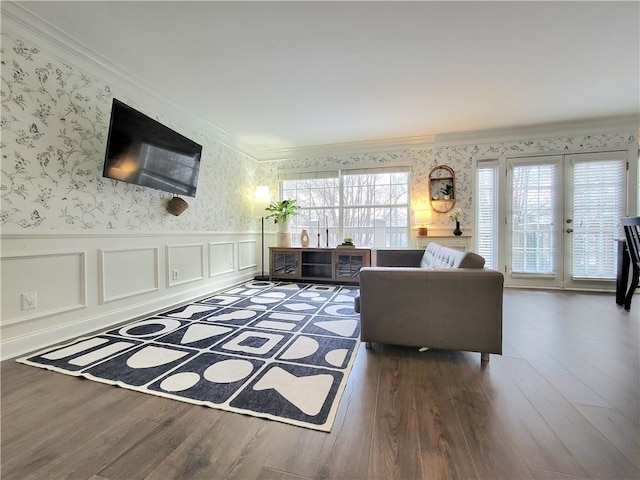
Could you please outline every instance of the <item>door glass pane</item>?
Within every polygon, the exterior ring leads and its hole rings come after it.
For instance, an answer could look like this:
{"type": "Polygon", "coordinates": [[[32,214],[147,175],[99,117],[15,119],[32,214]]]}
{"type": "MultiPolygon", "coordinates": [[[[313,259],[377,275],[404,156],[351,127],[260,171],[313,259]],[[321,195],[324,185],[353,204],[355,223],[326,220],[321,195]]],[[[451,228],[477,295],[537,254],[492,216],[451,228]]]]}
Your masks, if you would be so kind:
{"type": "Polygon", "coordinates": [[[566,226],[572,229],[572,277],[588,279],[616,279],[616,240],[619,236],[618,230],[621,217],[625,215],[624,200],[625,196],[626,164],[625,160],[576,160],[573,165],[573,205],[572,222],[566,226]]]}
{"type": "Polygon", "coordinates": [[[274,262],[273,271],[275,275],[296,275],[296,259],[295,254],[288,252],[274,252],[273,259],[274,262]]]}
{"type": "Polygon", "coordinates": [[[557,169],[555,164],[513,166],[512,189],[512,262],[511,269],[513,273],[542,274],[553,274],[555,253],[554,222],[557,169]]]}
{"type": "Polygon", "coordinates": [[[363,257],[359,254],[355,255],[343,254],[339,254],[338,257],[337,273],[338,277],[347,277],[351,278],[359,276],[359,272],[363,265],[363,257]]]}

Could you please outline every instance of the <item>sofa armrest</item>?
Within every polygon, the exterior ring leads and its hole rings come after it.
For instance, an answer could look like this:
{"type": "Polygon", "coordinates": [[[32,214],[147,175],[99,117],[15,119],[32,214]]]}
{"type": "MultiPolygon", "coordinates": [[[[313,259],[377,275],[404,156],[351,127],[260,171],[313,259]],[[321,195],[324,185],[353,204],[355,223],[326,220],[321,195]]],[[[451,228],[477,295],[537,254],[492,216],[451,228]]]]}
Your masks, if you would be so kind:
{"type": "Polygon", "coordinates": [[[419,267],[425,250],[415,249],[399,249],[395,250],[391,249],[382,249],[377,251],[376,265],[383,267],[419,267]]]}
{"type": "Polygon", "coordinates": [[[492,353],[502,353],[502,322],[503,276],[499,271],[482,269],[441,269],[374,267],[366,267],[360,271],[360,297],[361,337],[362,341],[492,353]]]}

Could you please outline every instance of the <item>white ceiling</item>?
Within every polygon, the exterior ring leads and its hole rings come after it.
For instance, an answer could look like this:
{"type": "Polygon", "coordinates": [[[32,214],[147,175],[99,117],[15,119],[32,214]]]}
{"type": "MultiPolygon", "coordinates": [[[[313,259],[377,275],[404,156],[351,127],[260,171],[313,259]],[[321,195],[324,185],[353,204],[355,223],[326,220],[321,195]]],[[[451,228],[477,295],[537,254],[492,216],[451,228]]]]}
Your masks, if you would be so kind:
{"type": "Polygon", "coordinates": [[[634,2],[164,2],[43,1],[19,4],[114,64],[145,86],[263,153],[267,151],[356,142],[367,142],[563,122],[577,122],[596,118],[639,115],[640,3],[634,2]]]}

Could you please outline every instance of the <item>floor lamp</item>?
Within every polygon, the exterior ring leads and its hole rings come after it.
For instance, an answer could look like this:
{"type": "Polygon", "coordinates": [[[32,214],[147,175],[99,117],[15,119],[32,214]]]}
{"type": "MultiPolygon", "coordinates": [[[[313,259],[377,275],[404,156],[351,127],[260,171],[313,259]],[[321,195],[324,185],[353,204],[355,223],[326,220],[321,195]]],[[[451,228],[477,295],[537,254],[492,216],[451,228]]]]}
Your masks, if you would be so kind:
{"type": "Polygon", "coordinates": [[[264,221],[266,209],[270,202],[270,194],[268,186],[257,186],[256,189],[254,205],[254,217],[261,217],[261,244],[262,262],[261,275],[254,276],[254,280],[261,281],[269,281],[269,276],[265,275],[264,266],[264,221]]]}

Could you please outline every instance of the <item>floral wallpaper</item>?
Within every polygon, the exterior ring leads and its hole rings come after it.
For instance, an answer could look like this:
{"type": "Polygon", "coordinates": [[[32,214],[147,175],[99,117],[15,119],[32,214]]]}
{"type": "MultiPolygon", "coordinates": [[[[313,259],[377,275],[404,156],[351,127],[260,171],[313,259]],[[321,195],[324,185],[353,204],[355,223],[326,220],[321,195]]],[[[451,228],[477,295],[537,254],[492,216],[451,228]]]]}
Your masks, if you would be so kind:
{"type": "MultiPolygon", "coordinates": [[[[254,185],[268,184],[274,197],[278,191],[278,172],[295,169],[308,170],[320,167],[366,167],[401,162],[411,165],[411,202],[427,201],[429,172],[437,165],[449,165],[456,173],[456,207],[461,208],[461,224],[472,229],[474,161],[507,155],[586,150],[599,147],[624,148],[637,142],[635,132],[551,138],[523,141],[469,144],[454,146],[431,146],[386,152],[306,158],[279,162],[257,162],[211,139],[204,124],[180,124],[165,106],[140,104],[123,92],[114,92],[110,86],[88,74],[61,62],[5,31],[2,36],[1,142],[0,226],[5,233],[28,230],[116,230],[239,231],[256,230],[252,212],[254,185]],[[191,205],[179,218],[169,214],[165,208],[171,194],[103,178],[102,172],[111,104],[114,96],[201,144],[203,154],[196,198],[184,198],[191,205]]],[[[448,214],[434,214],[432,227],[448,227],[453,223],[448,214]]]]}
{"type": "MultiPolygon", "coordinates": [[[[637,144],[636,134],[631,132],[552,138],[533,140],[453,146],[436,146],[387,152],[299,159],[261,165],[257,169],[259,178],[268,179],[277,193],[277,177],[279,171],[299,170],[312,170],[319,167],[325,169],[330,166],[338,168],[370,167],[373,163],[382,165],[397,162],[411,164],[410,194],[412,203],[429,201],[429,173],[436,165],[448,165],[455,171],[456,207],[461,209],[461,225],[473,228],[473,202],[474,166],[476,159],[497,159],[503,155],[514,156],[534,153],[543,155],[548,152],[568,151],[573,152],[598,148],[627,149],[629,145],[637,144]]],[[[441,213],[433,212],[431,227],[450,227],[454,222],[450,217],[451,212],[441,213]]]]}
{"type": "Polygon", "coordinates": [[[204,125],[177,123],[166,107],[140,104],[122,92],[114,92],[110,86],[81,71],[54,59],[41,50],[3,32],[1,54],[2,63],[1,116],[2,140],[0,225],[5,233],[29,230],[105,230],[248,231],[256,228],[252,213],[252,200],[255,181],[256,161],[210,139],[204,125]],[[202,145],[203,153],[196,198],[185,197],[190,206],[179,218],[170,214],[164,208],[172,194],[103,178],[102,173],[112,100],[114,96],[202,145]]]}

